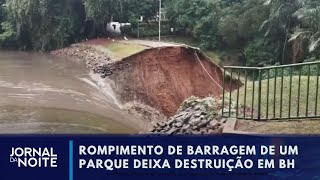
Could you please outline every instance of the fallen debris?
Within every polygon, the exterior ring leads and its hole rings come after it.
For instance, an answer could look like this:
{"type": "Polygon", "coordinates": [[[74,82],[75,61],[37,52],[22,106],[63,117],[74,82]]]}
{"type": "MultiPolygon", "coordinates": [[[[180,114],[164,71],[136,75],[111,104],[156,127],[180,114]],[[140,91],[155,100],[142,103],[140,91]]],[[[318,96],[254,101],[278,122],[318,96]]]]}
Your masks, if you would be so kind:
{"type": "Polygon", "coordinates": [[[146,105],[139,102],[133,101],[134,102],[130,102],[123,105],[123,109],[127,111],[130,114],[143,120],[147,122],[150,122],[151,120],[164,121],[166,120],[166,117],[156,109],[146,105]]]}
{"type": "MultiPolygon", "coordinates": [[[[165,122],[152,122],[153,127],[150,131],[151,133],[160,134],[220,134],[222,133],[228,119],[222,117],[222,98],[218,98],[208,97],[204,99],[199,99],[195,97],[191,97],[184,102],[178,111],[178,113],[165,122]]],[[[231,113],[235,113],[237,105],[234,101],[231,101],[231,113]]],[[[226,103],[225,107],[230,107],[226,103]]],[[[243,113],[242,111],[238,113],[243,113]]]]}
{"type": "MultiPolygon", "coordinates": [[[[219,66],[215,64],[199,50],[194,48],[181,46],[163,47],[148,49],[121,60],[112,59],[108,53],[96,47],[84,45],[74,45],[70,47],[54,51],[50,54],[61,56],[69,56],[86,62],[88,68],[103,78],[107,78],[115,84],[113,88],[120,102],[127,106],[125,108],[129,113],[140,117],[148,122],[154,121],[153,133],[158,133],[177,134],[181,133],[188,134],[208,134],[221,133],[227,119],[223,119],[221,113],[221,99],[212,97],[218,97],[222,94],[223,71],[219,66]],[[193,95],[203,98],[210,95],[213,96],[202,100],[195,98],[191,98],[184,102],[177,115],[175,115],[179,107],[184,100],[193,95]],[[172,116],[167,122],[165,118],[172,116]]],[[[236,87],[224,87],[228,91],[236,87]]],[[[231,112],[235,112],[235,106],[233,103],[231,112]]],[[[231,80],[236,82],[236,79],[231,80]]]]}

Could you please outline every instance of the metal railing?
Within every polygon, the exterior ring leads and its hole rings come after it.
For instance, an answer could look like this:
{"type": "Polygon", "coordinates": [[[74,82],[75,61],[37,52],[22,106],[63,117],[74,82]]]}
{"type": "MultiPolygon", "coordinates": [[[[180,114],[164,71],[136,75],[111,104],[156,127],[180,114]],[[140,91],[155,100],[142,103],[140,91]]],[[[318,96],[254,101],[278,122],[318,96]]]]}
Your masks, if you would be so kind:
{"type": "Polygon", "coordinates": [[[225,117],[232,117],[240,119],[261,120],[301,119],[320,118],[320,105],[317,104],[320,100],[319,91],[320,60],[319,62],[312,62],[296,64],[265,67],[250,67],[228,66],[224,67],[223,91],[222,104],[222,115],[225,117]]]}

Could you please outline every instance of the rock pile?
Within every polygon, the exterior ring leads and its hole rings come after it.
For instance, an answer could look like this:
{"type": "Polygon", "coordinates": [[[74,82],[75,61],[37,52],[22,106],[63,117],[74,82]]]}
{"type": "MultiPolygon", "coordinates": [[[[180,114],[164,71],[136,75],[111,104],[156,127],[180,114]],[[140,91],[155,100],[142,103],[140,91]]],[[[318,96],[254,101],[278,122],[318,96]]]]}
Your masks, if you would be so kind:
{"type": "Polygon", "coordinates": [[[94,73],[101,74],[99,75],[103,78],[107,78],[105,77],[112,75],[114,71],[113,65],[109,64],[101,64],[103,65],[98,65],[93,67],[93,69],[92,69],[94,73]]]}
{"type": "Polygon", "coordinates": [[[71,45],[73,46],[67,48],[56,50],[51,52],[52,55],[61,56],[66,56],[74,58],[78,60],[85,60],[87,67],[95,72],[101,74],[101,77],[105,77],[112,74],[112,70],[111,63],[114,62],[107,53],[100,50],[94,47],[85,45],[71,45]]]}
{"type": "Polygon", "coordinates": [[[82,45],[77,44],[70,47],[53,51],[51,53],[52,55],[61,56],[66,56],[74,58],[78,60],[85,60],[87,67],[95,73],[100,75],[103,79],[111,75],[116,71],[120,71],[126,68],[130,67],[130,64],[121,62],[114,59],[110,58],[110,55],[103,51],[98,48],[92,47],[94,46],[82,45]]]}
{"type": "Polygon", "coordinates": [[[102,78],[104,78],[113,74],[114,72],[123,70],[123,69],[131,67],[129,63],[124,63],[120,61],[119,62],[104,64],[103,64],[99,66],[97,66],[93,69],[94,73],[98,73],[100,74],[102,78]]]}
{"type": "MultiPolygon", "coordinates": [[[[183,103],[178,112],[175,116],[171,117],[168,121],[164,122],[152,122],[153,128],[151,129],[151,133],[160,134],[218,134],[222,133],[224,127],[227,119],[222,117],[222,98],[216,98],[210,97],[203,99],[199,99],[195,97],[191,97],[183,103]]],[[[232,101],[231,107],[232,107],[231,111],[236,112],[235,107],[236,109],[236,103],[232,101]]]]}

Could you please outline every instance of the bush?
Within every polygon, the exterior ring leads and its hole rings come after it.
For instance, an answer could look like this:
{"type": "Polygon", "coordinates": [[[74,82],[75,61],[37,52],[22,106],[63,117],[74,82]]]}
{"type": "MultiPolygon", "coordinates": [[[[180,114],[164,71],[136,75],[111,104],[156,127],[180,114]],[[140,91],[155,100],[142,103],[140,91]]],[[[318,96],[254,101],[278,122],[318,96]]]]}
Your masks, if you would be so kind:
{"type": "Polygon", "coordinates": [[[12,23],[8,22],[2,22],[1,25],[2,32],[0,34],[0,47],[5,48],[3,47],[7,48],[16,47],[17,43],[16,45],[15,39],[17,32],[16,32],[14,27],[12,23]]]}
{"type": "Polygon", "coordinates": [[[274,62],[276,58],[276,57],[273,52],[275,48],[273,44],[269,45],[262,39],[258,39],[251,42],[245,47],[244,52],[245,57],[247,66],[264,66],[272,64],[272,62],[274,62]]]}
{"type": "MultiPolygon", "coordinates": [[[[300,72],[299,72],[301,68],[301,76],[308,76],[309,74],[309,68],[306,64],[306,66],[300,67],[296,67],[292,69],[292,75],[294,76],[299,76],[300,72]]],[[[280,69],[271,69],[269,73],[269,79],[276,77],[274,76],[281,77],[282,77],[282,70],[280,69]]],[[[317,76],[318,74],[318,65],[311,65],[310,68],[310,76],[317,76]]],[[[291,75],[291,68],[286,68],[284,69],[283,70],[283,75],[284,77],[289,76],[291,75]]],[[[262,75],[262,79],[268,79],[268,76],[267,71],[264,71],[262,75]]]]}
{"type": "MultiPolygon", "coordinates": [[[[158,36],[159,32],[159,26],[157,22],[152,22],[154,23],[140,23],[139,26],[139,33],[140,37],[151,37],[158,36]]],[[[121,31],[123,35],[127,35],[133,37],[137,37],[138,35],[138,26],[134,27],[133,25],[131,26],[125,26],[121,27],[121,31]]],[[[171,35],[175,33],[173,32],[171,32],[171,28],[169,24],[165,22],[163,22],[161,26],[161,35],[171,35]]]]}
{"type": "Polygon", "coordinates": [[[128,35],[132,34],[133,30],[132,26],[130,25],[126,25],[121,27],[120,26],[121,33],[124,35],[128,35]]]}

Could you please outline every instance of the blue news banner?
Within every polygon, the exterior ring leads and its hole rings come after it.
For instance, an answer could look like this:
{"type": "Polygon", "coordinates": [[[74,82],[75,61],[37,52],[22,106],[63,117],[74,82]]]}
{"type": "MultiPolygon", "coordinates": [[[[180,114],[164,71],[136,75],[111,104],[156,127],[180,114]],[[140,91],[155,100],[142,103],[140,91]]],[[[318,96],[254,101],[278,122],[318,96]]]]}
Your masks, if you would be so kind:
{"type": "Polygon", "coordinates": [[[19,180],[23,179],[34,180],[81,180],[140,179],[216,179],[320,179],[320,137],[273,137],[251,136],[126,136],[1,136],[0,154],[1,180],[19,180]]]}

